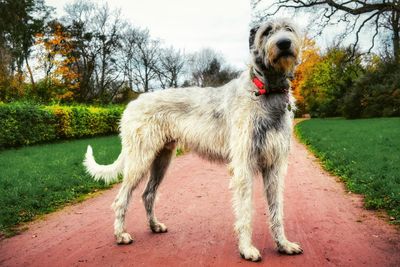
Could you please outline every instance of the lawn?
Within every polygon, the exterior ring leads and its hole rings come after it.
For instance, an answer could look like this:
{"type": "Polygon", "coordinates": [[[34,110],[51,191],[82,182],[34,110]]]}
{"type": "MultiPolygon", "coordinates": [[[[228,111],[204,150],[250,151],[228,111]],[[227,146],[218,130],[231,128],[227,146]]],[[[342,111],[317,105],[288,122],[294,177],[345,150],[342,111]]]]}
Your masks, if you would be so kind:
{"type": "Polygon", "coordinates": [[[96,160],[100,163],[110,163],[117,158],[120,151],[120,142],[118,136],[108,136],[88,139],[74,140],[42,145],[0,151],[0,235],[10,236],[16,233],[21,222],[32,220],[35,216],[51,212],[68,203],[79,201],[91,192],[109,187],[100,182],[96,182],[85,173],[82,162],[87,145],[91,144],[94,148],[96,160]]]}
{"type": "Polygon", "coordinates": [[[348,190],[365,195],[365,206],[369,209],[385,209],[392,218],[393,223],[400,224],[400,118],[381,118],[377,119],[348,120],[340,119],[313,119],[301,122],[296,127],[296,134],[321,160],[327,170],[341,177],[347,186],[348,190]]]}

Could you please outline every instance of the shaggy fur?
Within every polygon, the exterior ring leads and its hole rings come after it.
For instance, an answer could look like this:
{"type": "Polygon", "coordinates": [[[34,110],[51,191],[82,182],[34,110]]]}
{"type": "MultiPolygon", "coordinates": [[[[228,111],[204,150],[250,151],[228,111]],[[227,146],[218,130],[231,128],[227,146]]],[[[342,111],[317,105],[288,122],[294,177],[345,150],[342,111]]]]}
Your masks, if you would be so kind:
{"type": "Polygon", "coordinates": [[[283,185],[291,139],[292,123],[293,99],[290,93],[277,93],[255,96],[257,89],[251,80],[254,75],[264,82],[269,89],[280,88],[288,89],[291,76],[299,55],[299,37],[294,27],[285,21],[275,21],[250,30],[250,49],[252,60],[249,70],[242,73],[240,77],[219,88],[190,88],[170,89],[144,94],[129,104],[123,114],[120,125],[122,145],[121,154],[113,164],[106,166],[99,165],[95,162],[90,145],[84,163],[88,172],[97,180],[102,179],[107,182],[115,180],[119,173],[123,174],[122,186],[112,206],[115,212],[114,233],[118,244],[127,244],[133,242],[130,234],[126,232],[124,225],[125,214],[132,192],[150,170],[150,177],[142,197],[146,209],[150,227],[153,232],[160,233],[168,231],[166,226],[158,221],[154,213],[154,202],[157,189],[161,183],[177,144],[187,147],[192,151],[209,160],[228,163],[232,176],[230,187],[233,193],[233,207],[236,218],[234,228],[237,234],[240,254],[247,260],[256,261],[261,260],[260,251],[252,245],[252,194],[253,180],[257,173],[262,173],[265,189],[265,193],[269,206],[271,232],[280,252],[288,254],[295,254],[303,252],[299,245],[288,241],[284,233],[283,214],[283,185]]]}

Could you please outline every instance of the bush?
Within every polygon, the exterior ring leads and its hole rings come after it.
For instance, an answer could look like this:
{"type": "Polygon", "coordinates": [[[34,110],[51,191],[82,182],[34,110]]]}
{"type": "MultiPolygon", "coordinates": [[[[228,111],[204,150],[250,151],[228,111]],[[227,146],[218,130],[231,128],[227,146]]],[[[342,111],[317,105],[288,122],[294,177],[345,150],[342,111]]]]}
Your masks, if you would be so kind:
{"type": "Polygon", "coordinates": [[[124,107],[117,106],[105,108],[80,106],[61,106],[57,105],[44,107],[31,104],[11,103],[13,104],[0,104],[0,123],[2,126],[0,129],[0,148],[19,146],[45,142],[60,139],[66,139],[109,134],[118,132],[118,123],[124,107]]]}
{"type": "Polygon", "coordinates": [[[353,85],[358,78],[363,74],[364,70],[361,62],[361,58],[357,51],[354,56],[350,48],[332,47],[326,53],[313,67],[311,71],[303,82],[303,90],[301,93],[304,98],[304,102],[307,110],[311,115],[313,117],[333,117],[342,115],[344,96],[353,85]]]}
{"type": "Polygon", "coordinates": [[[51,112],[44,110],[37,106],[17,103],[18,104],[4,104],[0,105],[0,123],[2,126],[0,129],[0,147],[8,147],[25,145],[57,139],[55,127],[56,119],[51,112]]]}
{"type": "Polygon", "coordinates": [[[400,116],[400,70],[396,62],[388,61],[381,61],[374,65],[370,66],[366,73],[357,81],[348,93],[345,98],[343,114],[346,118],[356,118],[385,117],[400,116]]]}

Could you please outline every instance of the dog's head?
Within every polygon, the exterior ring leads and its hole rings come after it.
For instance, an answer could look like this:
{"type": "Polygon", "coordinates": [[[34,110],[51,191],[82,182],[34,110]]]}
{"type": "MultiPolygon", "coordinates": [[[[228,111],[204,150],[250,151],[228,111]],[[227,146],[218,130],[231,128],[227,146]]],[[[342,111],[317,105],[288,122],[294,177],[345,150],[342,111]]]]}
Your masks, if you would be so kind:
{"type": "Polygon", "coordinates": [[[253,64],[259,71],[264,72],[268,69],[272,68],[277,71],[287,73],[292,73],[296,64],[299,62],[300,41],[299,34],[295,26],[286,20],[275,20],[255,27],[250,30],[249,44],[252,58],[253,64]]]}

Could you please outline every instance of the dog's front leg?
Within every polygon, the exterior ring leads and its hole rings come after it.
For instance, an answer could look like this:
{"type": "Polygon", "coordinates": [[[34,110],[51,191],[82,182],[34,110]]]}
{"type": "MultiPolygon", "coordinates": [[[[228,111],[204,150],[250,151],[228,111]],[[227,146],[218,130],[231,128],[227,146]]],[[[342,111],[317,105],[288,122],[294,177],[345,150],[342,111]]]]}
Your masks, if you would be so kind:
{"type": "Polygon", "coordinates": [[[298,254],[303,252],[303,251],[299,244],[292,242],[288,241],[285,235],[283,217],[283,197],[284,177],[286,173],[287,165],[287,160],[285,159],[275,163],[271,166],[263,170],[263,179],[265,188],[265,192],[268,202],[270,217],[270,228],[275,242],[276,242],[279,252],[286,254],[298,254]]]}
{"type": "Polygon", "coordinates": [[[244,259],[254,261],[261,261],[261,256],[259,250],[253,246],[252,241],[252,190],[253,174],[250,168],[244,165],[235,165],[231,163],[231,168],[233,172],[232,181],[231,179],[230,187],[233,193],[233,207],[236,218],[234,228],[237,235],[240,254],[244,259]]]}

